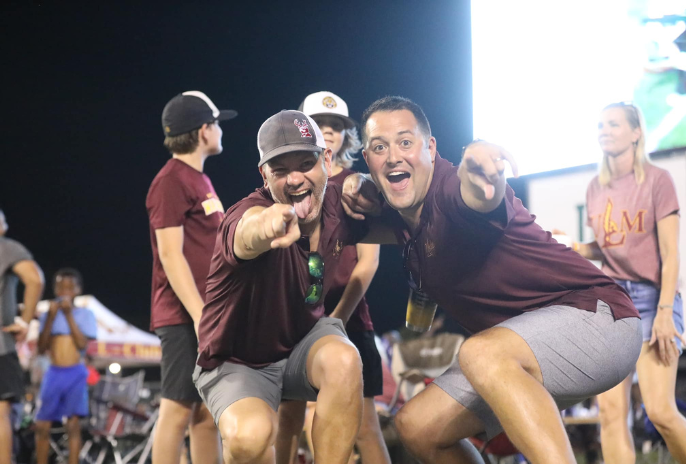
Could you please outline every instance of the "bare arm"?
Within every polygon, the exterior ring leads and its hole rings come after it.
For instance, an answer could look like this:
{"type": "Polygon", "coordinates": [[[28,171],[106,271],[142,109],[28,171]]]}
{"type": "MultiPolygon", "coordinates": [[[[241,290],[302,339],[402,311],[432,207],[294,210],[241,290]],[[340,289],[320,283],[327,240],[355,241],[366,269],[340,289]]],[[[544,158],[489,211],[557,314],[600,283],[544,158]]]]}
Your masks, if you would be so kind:
{"type": "Polygon", "coordinates": [[[73,316],[73,312],[71,311],[64,313],[70,329],[70,333],[73,340],[78,350],[82,350],[86,348],[88,342],[88,338],[82,333],[75,320],[73,316]]]}
{"type": "Polygon", "coordinates": [[[239,259],[246,260],[254,259],[264,252],[277,248],[286,248],[298,240],[301,236],[297,216],[292,206],[283,204],[275,204],[267,208],[255,206],[249,209],[244,213],[236,228],[233,246],[234,253],[239,259]]]}
{"type": "Polygon", "coordinates": [[[33,320],[37,304],[42,295],[44,287],[44,278],[42,270],[34,260],[24,260],[15,264],[12,270],[17,275],[24,285],[24,290],[23,301],[24,309],[22,313],[23,320],[28,324],[33,320]]]}
{"type": "Polygon", "coordinates": [[[201,316],[204,303],[197,288],[188,262],[183,254],[183,245],[184,235],[183,226],[157,229],[155,231],[159,255],[162,266],[173,290],[197,326],[201,316]]]}
{"type": "Polygon", "coordinates": [[[592,242],[584,243],[574,242],[572,245],[572,249],[577,252],[583,257],[590,260],[595,260],[602,261],[604,258],[603,254],[596,240],[592,242]]]}
{"type": "Polygon", "coordinates": [[[350,276],[349,281],[338,303],[331,316],[341,319],[345,325],[365,294],[378,268],[379,258],[379,245],[357,244],[357,249],[358,261],[350,276]]]}
{"type": "Polygon", "coordinates": [[[673,342],[676,336],[684,339],[683,334],[678,333],[673,321],[673,305],[676,293],[679,268],[679,253],[678,248],[679,226],[679,215],[673,214],[658,221],[657,226],[659,247],[662,266],[661,271],[661,286],[657,314],[654,321],[652,330],[651,345],[657,342],[661,360],[668,365],[673,361],[677,362],[678,352],[673,342]]]}
{"type": "Polygon", "coordinates": [[[50,344],[52,328],[56,315],[58,304],[55,300],[50,302],[50,308],[47,313],[45,323],[42,331],[40,332],[38,340],[38,353],[43,354],[49,350],[50,344]]]}
{"type": "Polygon", "coordinates": [[[382,209],[382,201],[377,187],[369,174],[355,173],[346,177],[343,186],[342,204],[345,211],[351,218],[358,220],[368,220],[369,230],[367,234],[361,241],[361,243],[370,244],[392,244],[397,245],[397,239],[390,224],[387,224],[382,216],[380,216],[382,209]]]}
{"type": "Polygon", "coordinates": [[[28,331],[28,325],[34,317],[37,304],[42,294],[44,285],[44,280],[42,271],[38,265],[32,260],[24,260],[18,262],[13,266],[12,271],[17,275],[24,285],[24,291],[22,319],[24,323],[14,323],[2,328],[3,332],[13,333],[16,341],[20,342],[24,341],[28,331]]]}
{"type": "Polygon", "coordinates": [[[504,161],[508,161],[512,167],[514,175],[517,176],[517,166],[509,152],[496,145],[481,141],[470,144],[466,147],[457,174],[460,180],[460,192],[463,200],[470,209],[482,213],[487,213],[495,210],[502,201],[506,190],[506,183],[504,173],[505,166],[504,161]]]}

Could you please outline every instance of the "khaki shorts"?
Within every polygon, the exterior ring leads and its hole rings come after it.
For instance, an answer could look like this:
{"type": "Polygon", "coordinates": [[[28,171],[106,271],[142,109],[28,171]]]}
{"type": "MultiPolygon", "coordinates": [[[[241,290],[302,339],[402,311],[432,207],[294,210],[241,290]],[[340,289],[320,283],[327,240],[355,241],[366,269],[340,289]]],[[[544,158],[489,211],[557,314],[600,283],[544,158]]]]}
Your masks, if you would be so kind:
{"type": "Polygon", "coordinates": [[[245,365],[227,362],[210,371],[203,371],[201,367],[196,365],[193,375],[193,380],[202,399],[210,411],[217,425],[221,415],[228,406],[241,399],[248,398],[259,398],[267,403],[276,411],[282,399],[310,401],[316,401],[318,391],[308,382],[306,365],[309,352],[315,342],[326,335],[336,335],[347,338],[342,322],[338,319],[326,317],[319,320],[306,336],[295,346],[289,357],[261,368],[253,368],[245,365]]]}
{"type": "MultiPolygon", "coordinates": [[[[628,318],[615,320],[608,305],[599,300],[596,313],[567,306],[551,306],[528,312],[505,321],[495,327],[505,327],[515,332],[526,341],[538,361],[542,374],[544,386],[554,399],[559,409],[563,410],[585,399],[608,390],[618,384],[632,372],[639,356],[642,345],[642,333],[640,318],[628,318]]],[[[462,372],[459,363],[455,363],[433,382],[459,403],[472,412],[483,422],[489,440],[503,430],[493,411],[474,389],[462,372]]]]}

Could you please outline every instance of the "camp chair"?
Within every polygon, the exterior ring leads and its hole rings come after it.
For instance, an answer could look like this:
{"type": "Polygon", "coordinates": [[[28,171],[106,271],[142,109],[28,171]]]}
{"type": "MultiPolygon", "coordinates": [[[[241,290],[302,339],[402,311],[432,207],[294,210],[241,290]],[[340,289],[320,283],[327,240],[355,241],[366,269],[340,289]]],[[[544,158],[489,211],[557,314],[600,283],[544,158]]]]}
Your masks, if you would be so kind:
{"type": "MultiPolygon", "coordinates": [[[[398,386],[389,407],[389,412],[394,406],[401,393],[408,400],[420,392],[434,379],[446,371],[456,360],[457,354],[466,337],[458,334],[443,333],[430,338],[421,338],[399,343],[394,345],[391,366],[391,370],[398,386]]],[[[518,456],[518,452],[511,444],[506,435],[502,434],[487,442],[475,438],[470,439],[475,445],[486,462],[500,462],[504,459],[508,459],[514,463],[527,462],[518,456]]]]}
{"type": "Polygon", "coordinates": [[[424,389],[427,384],[447,370],[455,361],[459,349],[465,338],[464,335],[444,333],[430,338],[420,338],[398,343],[393,346],[393,353],[391,363],[391,371],[397,384],[397,388],[389,406],[388,411],[393,409],[401,393],[407,401],[424,389]]]}
{"type": "Polygon", "coordinates": [[[92,437],[85,443],[79,457],[90,464],[103,464],[108,454],[112,455],[116,464],[126,464],[138,457],[137,464],[143,464],[149,456],[152,444],[152,431],[158,415],[157,411],[151,415],[140,411],[136,409],[139,399],[139,393],[143,385],[144,371],[140,370],[137,374],[123,378],[108,376],[104,378],[96,385],[91,401],[91,416],[89,432],[92,437]]]}

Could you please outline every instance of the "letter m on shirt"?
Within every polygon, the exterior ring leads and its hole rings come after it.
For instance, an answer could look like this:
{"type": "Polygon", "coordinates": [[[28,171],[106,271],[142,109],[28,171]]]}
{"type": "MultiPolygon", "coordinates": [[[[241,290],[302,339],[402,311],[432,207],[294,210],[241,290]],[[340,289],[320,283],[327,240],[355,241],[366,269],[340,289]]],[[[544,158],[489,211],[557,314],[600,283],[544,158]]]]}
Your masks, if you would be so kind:
{"type": "Polygon", "coordinates": [[[645,233],[645,218],[646,210],[639,210],[636,215],[632,220],[628,211],[626,210],[622,210],[621,226],[621,230],[624,232],[645,233]]]}

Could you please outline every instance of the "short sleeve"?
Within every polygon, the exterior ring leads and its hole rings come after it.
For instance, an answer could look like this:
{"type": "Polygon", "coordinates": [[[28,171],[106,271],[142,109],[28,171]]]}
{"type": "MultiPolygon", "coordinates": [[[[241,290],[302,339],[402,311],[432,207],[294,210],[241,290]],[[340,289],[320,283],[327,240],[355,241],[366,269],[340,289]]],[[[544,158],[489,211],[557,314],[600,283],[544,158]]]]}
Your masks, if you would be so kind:
{"type": "Polygon", "coordinates": [[[150,222],[153,229],[157,229],[182,226],[185,222],[187,212],[193,208],[193,202],[184,185],[180,180],[171,175],[167,175],[160,178],[151,186],[146,203],[150,222]]]}
{"type": "Polygon", "coordinates": [[[247,210],[253,207],[259,206],[267,208],[275,203],[256,192],[247,197],[235,204],[226,212],[218,231],[219,239],[221,242],[221,253],[224,259],[233,266],[238,265],[239,261],[234,254],[234,238],[237,225],[247,210]]]}
{"type": "Polygon", "coordinates": [[[90,309],[84,308],[80,319],[78,325],[83,335],[90,339],[97,339],[97,321],[94,314],[90,309]]]}
{"type": "Polygon", "coordinates": [[[13,240],[5,240],[2,247],[0,249],[0,253],[2,253],[0,260],[3,263],[0,267],[4,267],[6,269],[11,269],[16,264],[21,261],[28,260],[33,260],[31,253],[22,245],[20,243],[13,240]]]}
{"type": "Polygon", "coordinates": [[[506,190],[501,204],[495,209],[488,213],[481,213],[473,210],[467,206],[461,194],[461,182],[457,174],[457,167],[454,167],[437,187],[436,190],[435,200],[439,209],[455,223],[470,224],[474,227],[494,228],[504,230],[515,215],[514,204],[514,192],[509,185],[506,185],[506,190]]]}
{"type": "Polygon", "coordinates": [[[675,186],[671,175],[666,171],[661,171],[661,175],[656,178],[653,187],[653,202],[655,210],[655,218],[656,222],[668,216],[679,212],[679,208],[678,199],[675,186]]]}

